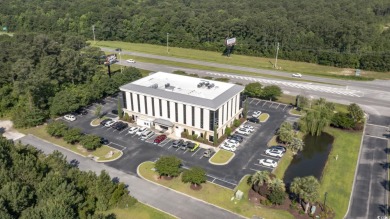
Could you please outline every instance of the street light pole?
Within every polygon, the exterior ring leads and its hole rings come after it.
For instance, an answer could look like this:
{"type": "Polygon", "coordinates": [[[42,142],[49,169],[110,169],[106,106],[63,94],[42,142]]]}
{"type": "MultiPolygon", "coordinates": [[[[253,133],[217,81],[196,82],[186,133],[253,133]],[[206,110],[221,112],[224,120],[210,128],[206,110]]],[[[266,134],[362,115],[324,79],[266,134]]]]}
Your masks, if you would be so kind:
{"type": "Polygon", "coordinates": [[[120,70],[122,74],[123,71],[123,67],[121,63],[121,49],[119,53],[120,59],[120,70]]]}
{"type": "Polygon", "coordinates": [[[278,57],[279,45],[279,41],[277,44],[277,48],[275,60],[275,67],[277,70],[277,61],[278,57]]]}
{"type": "Polygon", "coordinates": [[[166,41],[167,45],[167,52],[169,55],[169,33],[167,33],[167,43],[166,41]]]}

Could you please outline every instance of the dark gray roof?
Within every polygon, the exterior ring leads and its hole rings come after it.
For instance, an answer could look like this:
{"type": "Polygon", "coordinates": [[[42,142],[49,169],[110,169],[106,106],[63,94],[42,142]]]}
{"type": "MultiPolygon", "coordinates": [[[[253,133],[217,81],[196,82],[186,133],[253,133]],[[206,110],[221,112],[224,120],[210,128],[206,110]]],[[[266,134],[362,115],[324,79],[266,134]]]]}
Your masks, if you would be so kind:
{"type": "Polygon", "coordinates": [[[170,127],[172,127],[174,125],[171,121],[159,118],[157,118],[154,120],[154,124],[155,123],[163,125],[170,127]]]}
{"type": "Polygon", "coordinates": [[[213,99],[207,99],[184,94],[167,91],[162,89],[158,89],[129,83],[120,87],[120,90],[124,91],[141,93],[170,100],[182,102],[195,105],[202,106],[213,109],[217,109],[224,103],[230,99],[235,95],[244,90],[244,87],[239,85],[234,85],[224,92],[218,96],[213,99]]]}

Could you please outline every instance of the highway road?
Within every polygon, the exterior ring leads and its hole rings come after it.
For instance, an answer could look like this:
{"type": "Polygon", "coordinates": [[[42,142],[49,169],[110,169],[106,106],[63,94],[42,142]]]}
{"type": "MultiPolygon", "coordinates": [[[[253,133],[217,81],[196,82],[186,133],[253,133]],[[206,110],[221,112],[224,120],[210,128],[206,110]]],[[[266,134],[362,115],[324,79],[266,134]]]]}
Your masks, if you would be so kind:
{"type": "MultiPolygon", "coordinates": [[[[276,79],[269,79],[264,77],[248,76],[225,72],[219,72],[186,68],[158,64],[137,62],[135,63],[128,63],[124,60],[121,60],[120,65],[133,66],[142,69],[153,71],[174,72],[172,71],[181,70],[188,73],[197,74],[202,77],[207,76],[218,78],[224,77],[229,78],[231,82],[236,82],[244,84],[255,82],[259,82],[265,85],[270,85],[274,84],[280,86],[285,93],[293,95],[301,94],[313,98],[317,98],[322,97],[334,102],[346,104],[353,103],[359,103],[365,111],[373,115],[383,115],[390,116],[390,81],[378,80],[366,82],[334,79],[311,76],[304,76],[304,79],[319,82],[313,83],[276,79]]],[[[257,73],[289,77],[292,73],[265,69],[260,69],[223,64],[179,58],[155,55],[136,52],[122,51],[123,54],[172,61],[186,63],[215,67],[257,73]]],[[[114,49],[102,47],[102,51],[115,52],[114,49]]]]}

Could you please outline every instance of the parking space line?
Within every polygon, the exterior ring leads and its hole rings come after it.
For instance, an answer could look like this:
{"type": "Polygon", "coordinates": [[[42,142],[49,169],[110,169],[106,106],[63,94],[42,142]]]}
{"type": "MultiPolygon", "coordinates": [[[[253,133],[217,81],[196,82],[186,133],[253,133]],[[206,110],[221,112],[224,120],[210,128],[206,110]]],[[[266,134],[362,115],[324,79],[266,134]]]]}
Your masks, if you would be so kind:
{"type": "Polygon", "coordinates": [[[191,154],[191,157],[195,155],[200,149],[199,147],[193,154],[192,156],[191,154]]]}
{"type": "Polygon", "coordinates": [[[157,146],[163,147],[173,139],[169,139],[168,138],[166,139],[157,146]],[[164,144],[161,143],[166,142],[164,144]],[[167,141],[166,141],[167,139],[169,140],[167,141]]]}
{"type": "Polygon", "coordinates": [[[269,107],[270,109],[273,104],[274,104],[273,101],[269,107]]]}
{"type": "Polygon", "coordinates": [[[279,103],[278,106],[274,109],[279,109],[277,108],[281,105],[279,103]]]}
{"type": "Polygon", "coordinates": [[[214,178],[213,182],[215,179],[232,185],[237,185],[237,184],[224,180],[210,175],[206,175],[212,178],[214,178]]]}
{"type": "Polygon", "coordinates": [[[267,102],[266,100],[262,106],[263,108],[264,106],[267,102]]]}
{"type": "Polygon", "coordinates": [[[261,101],[262,100],[258,100],[258,101],[255,105],[257,106],[261,101]]]}
{"type": "Polygon", "coordinates": [[[132,127],[129,127],[119,132],[119,134],[120,134],[126,130],[130,129],[132,127]]]}
{"type": "Polygon", "coordinates": [[[177,152],[180,148],[180,145],[176,150],[177,152]]]}
{"type": "Polygon", "coordinates": [[[248,169],[258,172],[256,171],[260,171],[262,170],[252,169],[254,168],[250,168],[248,169]]]}
{"type": "Polygon", "coordinates": [[[284,106],[283,111],[286,110],[284,109],[289,105],[285,105],[285,107],[284,106]]]}
{"type": "Polygon", "coordinates": [[[172,144],[168,147],[169,150],[172,146],[173,148],[173,144],[172,144]]]}
{"type": "Polygon", "coordinates": [[[270,158],[279,160],[281,158],[270,156],[265,154],[261,154],[261,156],[264,156],[270,158]]]}
{"type": "Polygon", "coordinates": [[[249,104],[250,104],[256,99],[252,99],[249,104]]]}
{"type": "Polygon", "coordinates": [[[111,142],[107,145],[113,144],[118,146],[122,148],[122,150],[126,149],[127,148],[123,146],[115,143],[113,142],[111,142]]]}

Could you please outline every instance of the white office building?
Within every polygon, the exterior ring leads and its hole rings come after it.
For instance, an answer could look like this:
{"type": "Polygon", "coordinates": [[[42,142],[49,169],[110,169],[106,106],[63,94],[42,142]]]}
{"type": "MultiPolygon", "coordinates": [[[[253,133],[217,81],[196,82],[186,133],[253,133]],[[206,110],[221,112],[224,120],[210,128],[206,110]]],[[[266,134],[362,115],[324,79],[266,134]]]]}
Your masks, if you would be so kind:
{"type": "Polygon", "coordinates": [[[152,128],[169,133],[174,133],[178,138],[184,130],[191,134],[196,134],[202,137],[204,136],[212,142],[215,128],[217,128],[218,137],[224,134],[225,128],[233,124],[234,119],[238,119],[242,112],[240,94],[245,87],[234,84],[191,77],[161,72],[157,72],[146,77],[120,87],[123,97],[123,110],[131,116],[136,121],[137,125],[152,128]]]}

